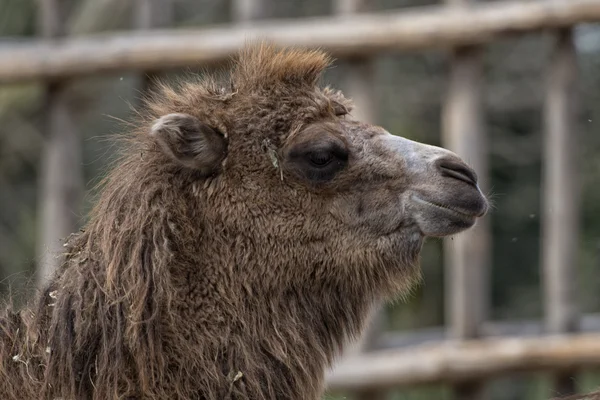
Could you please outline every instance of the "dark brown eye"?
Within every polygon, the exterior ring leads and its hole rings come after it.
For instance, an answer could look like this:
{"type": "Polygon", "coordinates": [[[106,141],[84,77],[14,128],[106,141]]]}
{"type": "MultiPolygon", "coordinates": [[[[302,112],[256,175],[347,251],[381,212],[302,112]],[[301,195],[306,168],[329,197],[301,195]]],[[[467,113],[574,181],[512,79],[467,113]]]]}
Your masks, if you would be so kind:
{"type": "Polygon", "coordinates": [[[349,152],[342,140],[339,140],[332,136],[323,138],[323,134],[319,129],[320,140],[307,140],[294,146],[287,152],[284,163],[287,169],[291,172],[296,174],[300,177],[313,184],[324,184],[330,181],[341,171],[347,166],[349,157],[349,152]]]}
{"type": "Polygon", "coordinates": [[[323,167],[329,164],[333,159],[334,158],[332,153],[328,152],[310,152],[312,153],[308,153],[308,158],[311,163],[315,166],[319,167],[323,167]]]}

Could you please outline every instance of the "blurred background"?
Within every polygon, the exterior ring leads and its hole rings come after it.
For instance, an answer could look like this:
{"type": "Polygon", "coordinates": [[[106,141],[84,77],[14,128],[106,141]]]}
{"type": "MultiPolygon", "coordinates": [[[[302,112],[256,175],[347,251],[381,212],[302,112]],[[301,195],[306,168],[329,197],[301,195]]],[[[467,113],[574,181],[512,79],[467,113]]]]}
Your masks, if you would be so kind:
{"type": "MultiPolygon", "coordinates": [[[[491,244],[488,263],[486,320],[494,323],[543,320],[541,193],[545,104],[548,64],[557,39],[550,31],[495,40],[480,51],[483,79],[480,83],[482,122],[489,143],[482,150],[489,166],[487,187],[495,207],[488,217],[491,244]]],[[[48,145],[49,99],[54,91],[41,81],[0,84],[0,294],[20,304],[29,297],[36,270],[52,263],[49,251],[57,243],[45,243],[44,226],[44,179],[52,179],[44,165],[48,145]]],[[[600,118],[600,25],[582,24],[574,28],[572,38],[578,53],[577,105],[571,138],[577,145],[577,167],[581,193],[578,203],[579,236],[576,243],[575,294],[580,314],[592,316],[600,311],[600,118]]],[[[72,194],[80,198],[65,225],[75,230],[84,223],[93,200],[93,186],[102,178],[116,151],[109,137],[124,131],[122,120],[129,120],[149,79],[141,71],[80,76],[60,86],[60,96],[73,117],[70,128],[77,136],[73,157],[79,171],[73,171],[72,194]]],[[[449,51],[427,50],[384,53],[370,58],[372,100],[369,118],[395,134],[436,145],[442,144],[442,118],[453,59],[449,51]]],[[[422,255],[423,283],[409,298],[389,304],[376,321],[383,338],[421,331],[420,337],[438,339],[447,320],[448,287],[445,283],[444,246],[441,240],[429,240],[422,255]]],[[[253,9],[233,0],[169,0],[169,6],[154,23],[154,27],[200,28],[216,24],[239,23],[245,19],[292,19],[328,16],[341,11],[331,0],[263,0],[253,9]]],[[[152,24],[140,19],[140,2],[124,0],[73,0],[61,2],[60,33],[69,36],[152,28],[152,24]]],[[[40,26],[40,4],[35,0],[0,0],[0,47],[45,34],[40,26]]],[[[555,394],[550,376],[544,373],[514,374],[488,382],[487,398],[497,400],[544,400],[555,394]]],[[[453,399],[451,386],[437,385],[387,391],[381,399],[453,399]]],[[[400,11],[439,4],[434,0],[373,0],[367,5],[372,12],[400,11]]],[[[340,59],[328,70],[324,80],[344,90],[354,85],[350,78],[357,64],[340,59]]],[[[569,377],[581,391],[600,387],[600,369],[580,371],[569,377]]],[[[212,68],[190,67],[160,73],[162,79],[175,79],[189,72],[206,73],[212,68]]],[[[339,398],[353,398],[352,393],[341,393],[339,398]]]]}

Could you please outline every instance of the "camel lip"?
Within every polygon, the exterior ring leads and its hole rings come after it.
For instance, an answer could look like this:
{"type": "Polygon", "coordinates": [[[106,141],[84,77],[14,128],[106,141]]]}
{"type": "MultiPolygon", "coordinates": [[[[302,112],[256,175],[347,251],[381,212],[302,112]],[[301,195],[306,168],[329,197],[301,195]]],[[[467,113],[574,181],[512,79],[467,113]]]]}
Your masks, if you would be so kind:
{"type": "Polygon", "coordinates": [[[472,220],[481,217],[485,215],[487,211],[487,206],[482,210],[478,210],[475,212],[470,211],[456,208],[448,205],[443,205],[423,198],[415,194],[410,197],[418,203],[427,206],[436,208],[448,213],[455,215],[461,219],[465,219],[472,220]]]}

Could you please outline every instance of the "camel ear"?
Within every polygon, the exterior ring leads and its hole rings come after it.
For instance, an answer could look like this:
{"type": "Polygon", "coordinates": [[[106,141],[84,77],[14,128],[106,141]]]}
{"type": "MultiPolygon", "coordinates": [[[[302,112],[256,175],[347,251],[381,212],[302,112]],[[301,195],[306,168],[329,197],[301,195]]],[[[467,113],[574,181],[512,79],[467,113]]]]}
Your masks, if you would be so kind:
{"type": "Polygon", "coordinates": [[[150,133],[156,140],[162,151],[174,161],[182,166],[199,171],[206,175],[212,174],[219,169],[221,162],[225,157],[227,152],[227,143],[225,137],[216,130],[190,115],[181,113],[173,113],[161,117],[155,121],[151,129],[150,133]]]}

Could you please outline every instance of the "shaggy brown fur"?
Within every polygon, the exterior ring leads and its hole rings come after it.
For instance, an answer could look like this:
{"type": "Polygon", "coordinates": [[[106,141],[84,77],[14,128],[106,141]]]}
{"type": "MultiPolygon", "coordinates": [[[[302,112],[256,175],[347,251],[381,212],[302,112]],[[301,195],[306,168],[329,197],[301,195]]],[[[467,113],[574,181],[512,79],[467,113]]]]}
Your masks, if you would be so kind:
{"type": "MultiPolygon", "coordinates": [[[[279,51],[266,44],[245,49],[229,78],[220,83],[209,79],[185,84],[175,89],[165,86],[148,103],[122,159],[103,183],[101,195],[84,230],[68,239],[64,263],[32,308],[17,312],[9,309],[0,320],[0,399],[318,399],[322,393],[324,372],[347,340],[358,335],[370,309],[386,297],[405,292],[418,278],[417,260],[424,234],[443,235],[470,227],[476,217],[428,202],[398,203],[398,198],[413,184],[406,171],[409,161],[381,161],[393,153],[368,142],[385,136],[383,130],[345,119],[351,104],[339,93],[314,86],[330,59],[318,51],[279,51]],[[301,151],[315,145],[332,146],[337,161],[324,169],[306,164],[301,151]],[[376,149],[376,157],[361,159],[369,148],[376,149]],[[422,213],[427,205],[434,217],[422,213]]],[[[455,178],[433,177],[429,180],[445,187],[437,190],[460,200],[479,217],[487,208],[470,171],[463,166],[455,178]]],[[[316,165],[330,161],[332,155],[313,150],[307,153],[316,165]]],[[[420,189],[429,179],[416,179],[420,189]]]]}

